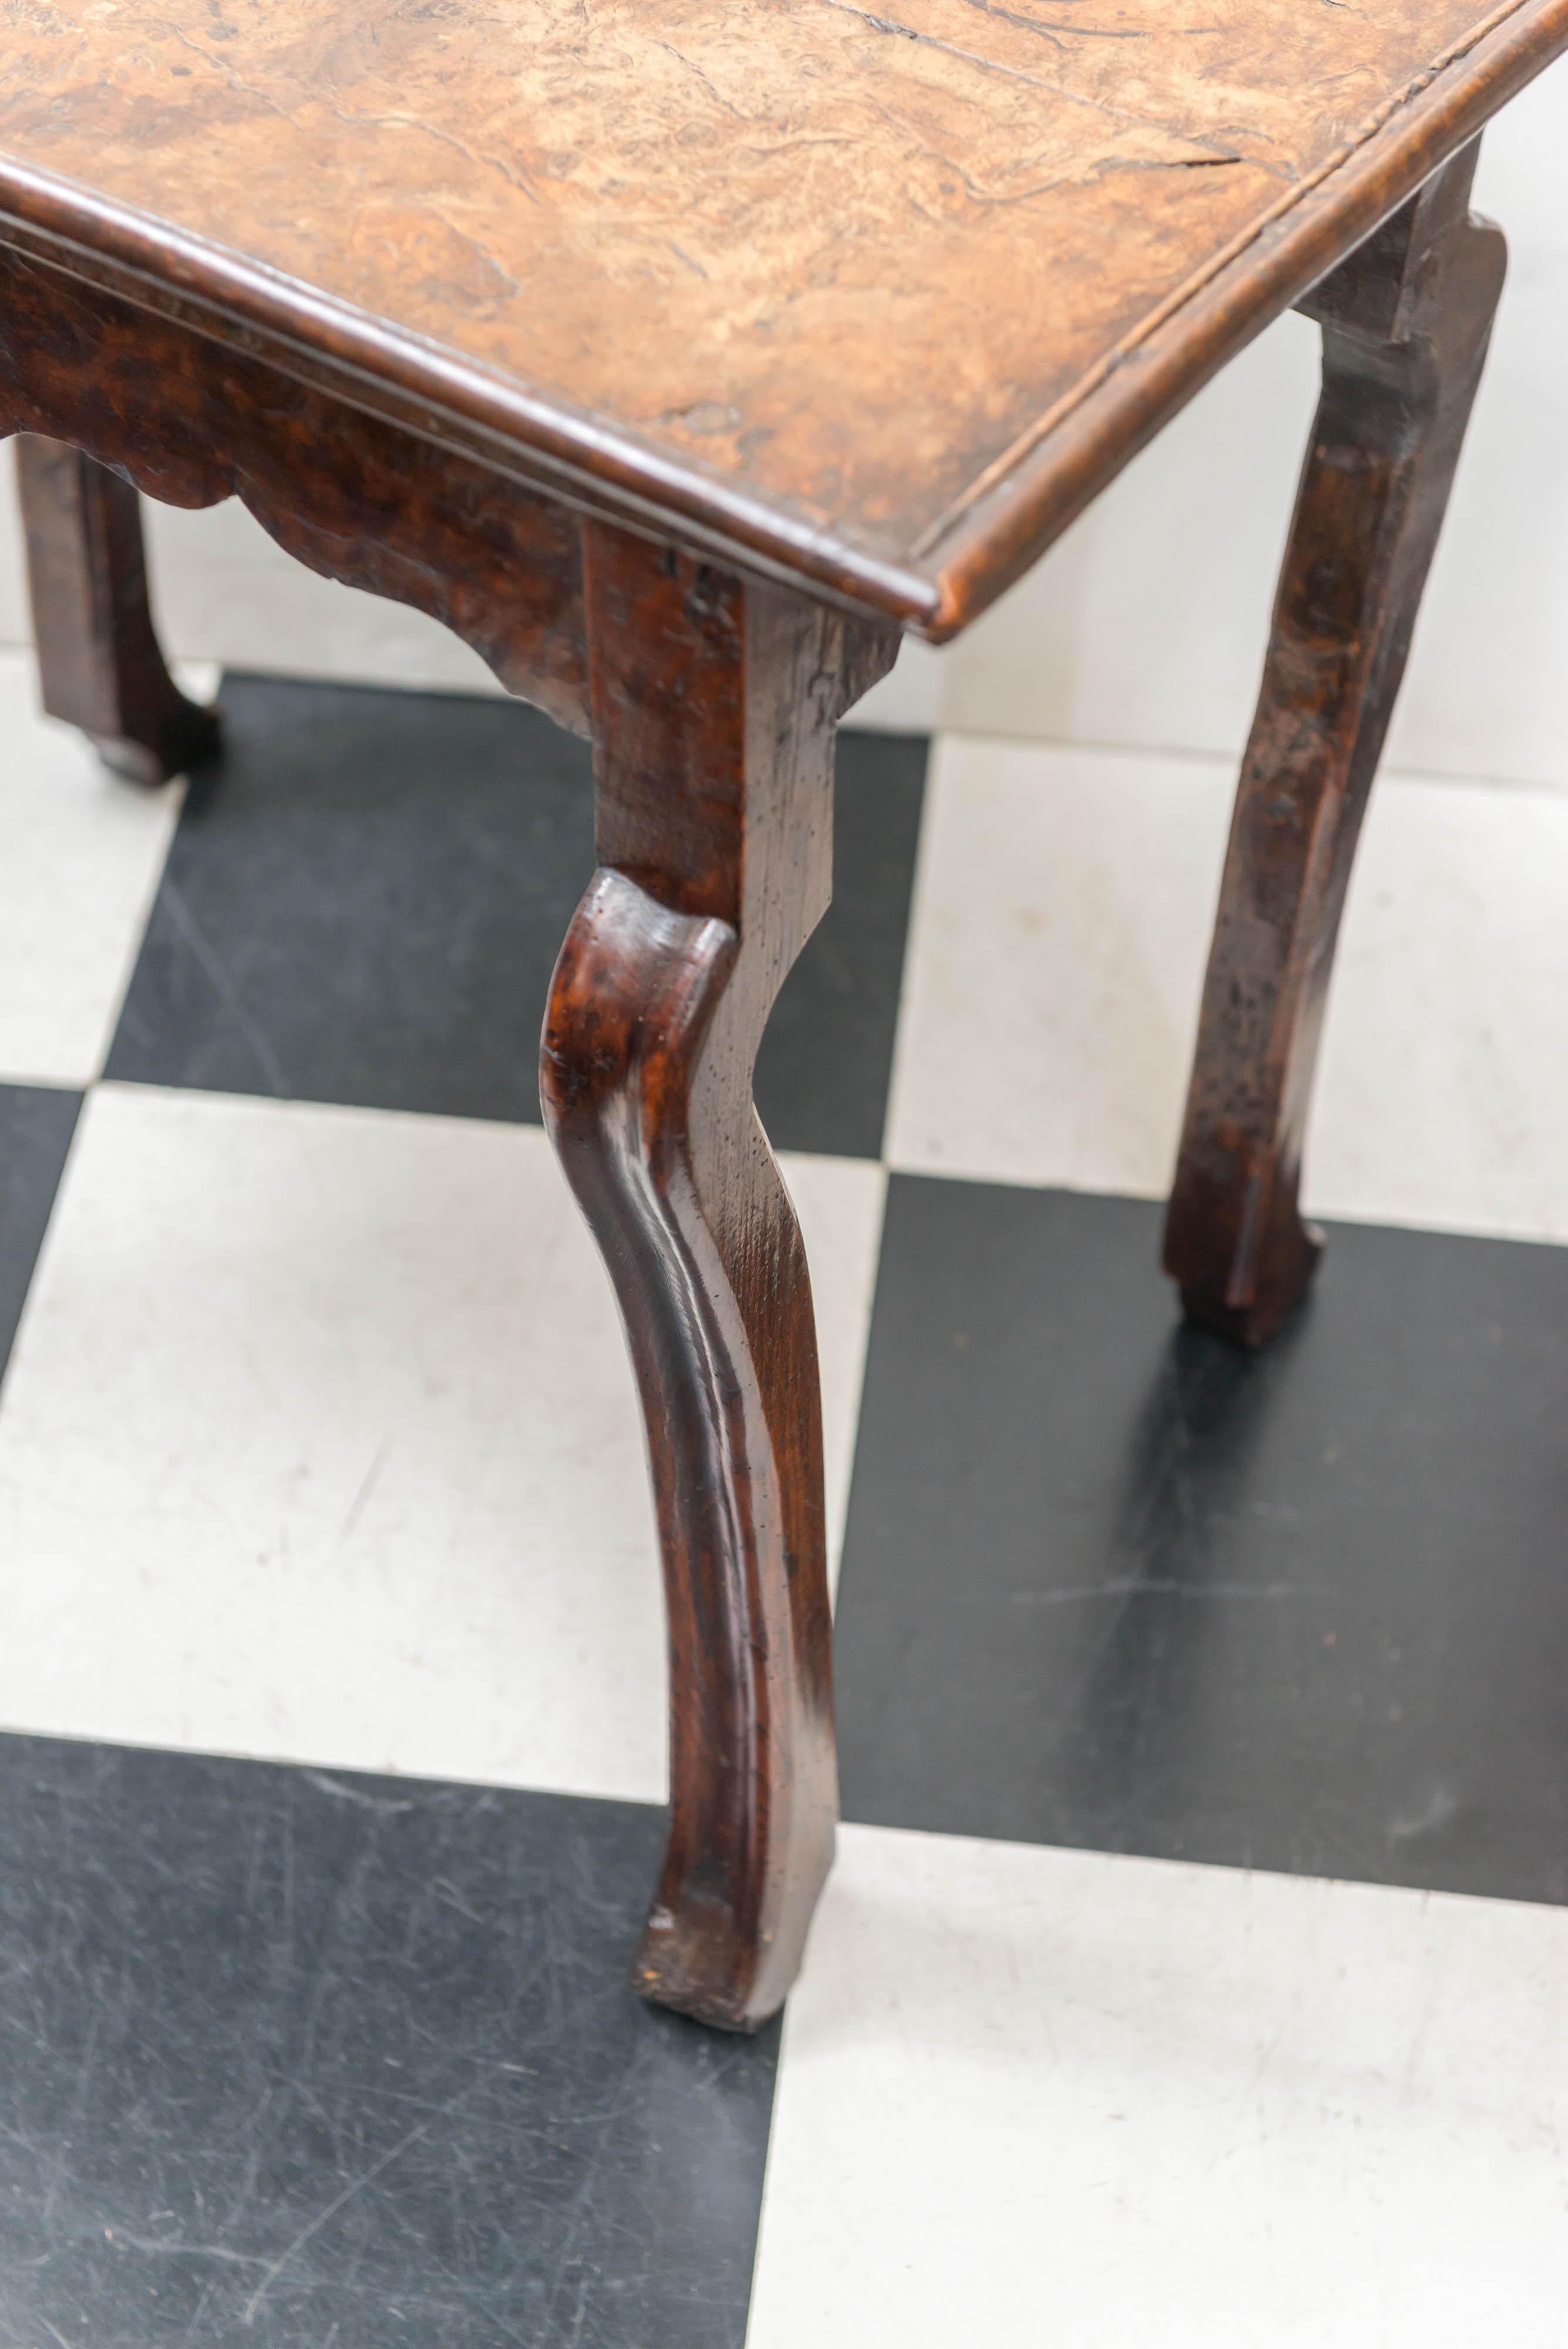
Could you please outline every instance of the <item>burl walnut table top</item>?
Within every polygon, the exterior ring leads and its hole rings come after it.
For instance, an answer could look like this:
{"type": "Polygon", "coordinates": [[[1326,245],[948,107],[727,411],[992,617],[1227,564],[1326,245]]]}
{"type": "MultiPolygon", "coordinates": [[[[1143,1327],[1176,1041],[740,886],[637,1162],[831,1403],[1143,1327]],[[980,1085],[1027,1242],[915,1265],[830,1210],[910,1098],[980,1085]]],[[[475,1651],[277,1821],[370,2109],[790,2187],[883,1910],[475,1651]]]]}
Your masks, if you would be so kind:
{"type": "Polygon", "coordinates": [[[1568,42],[1568,0],[888,0],[889,14],[846,0],[0,0],[0,237],[89,259],[102,281],[376,386],[420,422],[477,433],[556,480],[592,479],[601,501],[689,517],[702,535],[945,636],[1002,589],[1185,398],[1568,42]]]}

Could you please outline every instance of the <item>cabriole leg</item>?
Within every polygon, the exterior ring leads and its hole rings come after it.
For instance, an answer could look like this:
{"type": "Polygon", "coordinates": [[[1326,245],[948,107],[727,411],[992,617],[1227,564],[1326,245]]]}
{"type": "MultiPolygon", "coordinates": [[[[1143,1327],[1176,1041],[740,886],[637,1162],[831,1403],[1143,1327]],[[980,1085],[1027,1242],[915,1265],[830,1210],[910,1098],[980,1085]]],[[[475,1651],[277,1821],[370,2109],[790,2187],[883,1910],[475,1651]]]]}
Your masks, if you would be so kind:
{"type": "Polygon", "coordinates": [[[671,1817],[662,1874],[632,1979],[643,1994],[717,2025],[752,2030],[776,2010],[791,1983],[833,1847],[836,1806],[817,1357],[809,1284],[798,1226],[752,1101],[753,1066],[771,1003],[830,895],[833,742],[836,717],[891,662],[892,639],[779,589],[745,582],[607,526],[588,525],[584,535],[599,867],[569,931],[555,977],[542,1049],[542,1090],[547,1125],[617,1287],[645,1415],[666,1583],[671,1681],[671,1817]]]}
{"type": "Polygon", "coordinates": [[[1439,531],[1505,272],[1503,237],[1467,209],[1477,153],[1472,143],[1327,278],[1302,305],[1324,328],[1323,388],[1280,582],[1262,691],[1241,772],[1203,1000],[1199,1034],[1165,1240],[1165,1267],[1179,1284],[1189,1318],[1249,1345],[1262,1344],[1303,1296],[1323,1243],[1298,1214],[1302,1147],[1336,936],[1363,814],[1403,673],[1422,589],[1439,531]]]}
{"type": "Polygon", "coordinates": [[[45,710],[87,733],[110,767],[138,781],[154,784],[180,772],[216,747],[219,730],[214,713],[186,699],[168,674],[151,616],[138,493],[130,484],[72,447],[26,434],[16,441],[37,660],[45,710]]]}

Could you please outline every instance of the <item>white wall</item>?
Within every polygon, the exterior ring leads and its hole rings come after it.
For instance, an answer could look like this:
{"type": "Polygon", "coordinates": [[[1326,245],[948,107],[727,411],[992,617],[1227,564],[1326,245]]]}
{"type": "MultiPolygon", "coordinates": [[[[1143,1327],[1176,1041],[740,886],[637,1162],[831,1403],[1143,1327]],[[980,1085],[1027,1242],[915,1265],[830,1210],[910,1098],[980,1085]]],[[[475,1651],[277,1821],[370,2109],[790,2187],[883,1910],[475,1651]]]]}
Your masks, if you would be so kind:
{"type": "MultiPolygon", "coordinates": [[[[1033,574],[957,645],[940,655],[916,644],[860,713],[876,721],[1062,740],[1234,753],[1243,738],[1262,654],[1274,572],[1315,388],[1316,330],[1293,316],[1274,326],[1147,450],[1033,574]]],[[[1393,736],[1389,763],[1411,771],[1568,785],[1568,702],[1560,688],[1568,629],[1568,59],[1517,101],[1488,135],[1477,198],[1509,231],[1511,277],[1393,736]]],[[[423,617],[315,579],[275,549],[239,507],[202,513],[154,512],[151,541],[166,637],[176,655],[287,671],[484,689],[491,680],[475,656],[423,617]]],[[[9,481],[0,492],[0,644],[26,641],[26,626],[9,481]]]]}

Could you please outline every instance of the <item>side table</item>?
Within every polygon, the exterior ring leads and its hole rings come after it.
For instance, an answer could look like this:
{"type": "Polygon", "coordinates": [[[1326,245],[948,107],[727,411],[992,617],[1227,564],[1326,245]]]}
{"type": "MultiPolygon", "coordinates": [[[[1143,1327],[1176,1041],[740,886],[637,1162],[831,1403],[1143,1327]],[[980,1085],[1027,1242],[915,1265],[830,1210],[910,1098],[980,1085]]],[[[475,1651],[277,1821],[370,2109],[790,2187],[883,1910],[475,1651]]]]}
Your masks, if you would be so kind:
{"type": "Polygon", "coordinates": [[[913,632],[941,642],[986,608],[1219,367],[1293,303],[1323,324],[1324,378],[1238,802],[1166,1247],[1189,1312],[1249,1344],[1262,1341],[1303,1293],[1318,1245],[1297,1211],[1301,1141],[1328,973],[1352,857],[1502,284],[1503,241],[1468,209],[1483,124],[1568,44],[1568,0],[1215,0],[1178,26],[1167,0],[915,0],[893,17],[836,0],[640,0],[636,7],[464,0],[174,0],[154,19],[88,0],[17,1],[0,56],[0,435],[17,434],[45,704],[133,778],[173,773],[211,745],[214,722],[170,681],[149,618],[137,494],[197,508],[237,494],[281,544],[322,574],[420,606],[476,647],[507,687],[594,740],[598,868],[562,947],[542,1045],[546,1123],[615,1281],[645,1413],[669,1605],[672,1796],[668,1853],[633,1978],[645,1993],[720,2026],[754,2028],[785,1996],[831,1856],[836,1805],[815,1336],[800,1233],[752,1102],[752,1066],[770,1006],[830,894],[834,726],[913,632]]]}

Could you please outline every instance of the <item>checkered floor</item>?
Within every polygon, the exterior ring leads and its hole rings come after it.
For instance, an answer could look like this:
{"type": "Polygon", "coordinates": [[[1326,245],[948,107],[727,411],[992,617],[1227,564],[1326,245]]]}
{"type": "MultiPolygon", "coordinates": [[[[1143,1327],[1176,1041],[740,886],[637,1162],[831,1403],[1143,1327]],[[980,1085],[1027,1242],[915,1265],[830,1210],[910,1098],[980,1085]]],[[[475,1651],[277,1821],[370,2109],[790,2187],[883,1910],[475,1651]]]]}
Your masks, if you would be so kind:
{"type": "Polygon", "coordinates": [[[658,1847],[663,1777],[660,1609],[635,1403],[606,1286],[538,1126],[534,1049],[549,966],[592,859],[587,753],[510,704],[229,677],[225,761],[188,788],[139,796],[33,713],[26,664],[0,656],[0,2349],[256,2342],[264,2349],[820,2349],[1239,2345],[1556,2349],[1568,2283],[1568,1480],[1567,799],[1396,779],[1380,791],[1357,880],[1312,1152],[1311,1204],[1340,1221],[1312,1309],[1261,1362],[1179,1329],[1156,1251],[1231,781],[1214,761],[848,733],[843,741],[836,905],[780,1000],[757,1086],[807,1234],[824,1351],[846,1815],[840,1860],[782,2030],[732,2043],[637,2004],[623,1976],[658,1847]]]}

